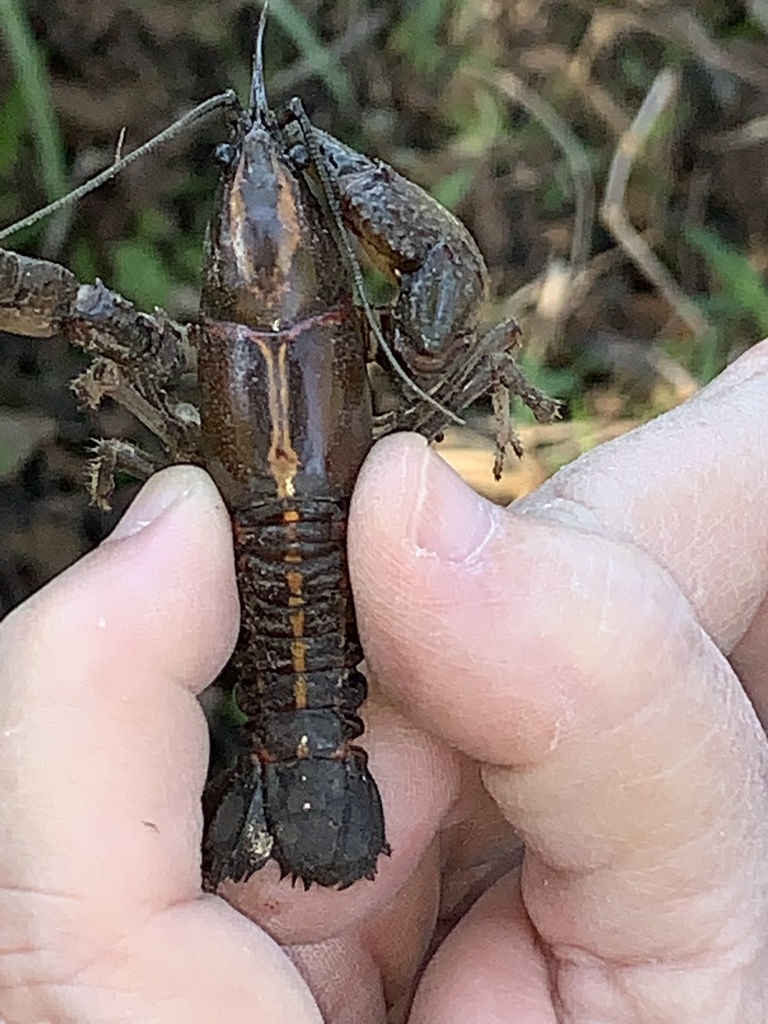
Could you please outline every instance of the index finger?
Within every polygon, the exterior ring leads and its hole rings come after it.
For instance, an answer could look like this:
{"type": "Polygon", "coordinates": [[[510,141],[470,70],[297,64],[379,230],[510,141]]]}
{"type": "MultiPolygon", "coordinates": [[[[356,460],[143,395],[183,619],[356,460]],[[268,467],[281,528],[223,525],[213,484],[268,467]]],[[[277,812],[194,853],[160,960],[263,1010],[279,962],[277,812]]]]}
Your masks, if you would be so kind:
{"type": "Polygon", "coordinates": [[[768,481],[768,339],[750,349],[693,399],[616,441],[597,448],[560,471],[534,493],[514,505],[515,512],[555,522],[579,517],[588,526],[602,526],[647,552],[672,575],[693,606],[700,623],[726,654],[743,636],[764,599],[768,585],[768,517],[765,512],[768,481]]]}

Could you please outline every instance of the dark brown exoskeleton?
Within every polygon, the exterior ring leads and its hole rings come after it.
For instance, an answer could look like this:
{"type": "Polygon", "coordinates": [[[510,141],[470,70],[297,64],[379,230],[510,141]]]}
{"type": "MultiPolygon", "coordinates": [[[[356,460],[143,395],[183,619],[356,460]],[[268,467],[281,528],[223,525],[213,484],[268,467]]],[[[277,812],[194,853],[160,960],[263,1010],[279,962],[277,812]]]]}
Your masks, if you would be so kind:
{"type": "Polygon", "coordinates": [[[497,447],[494,475],[500,479],[507,445],[521,457],[523,449],[512,427],[510,417],[510,391],[520,397],[543,423],[557,415],[558,404],[528,384],[515,360],[521,332],[515,320],[510,318],[480,336],[480,318],[489,293],[489,277],[484,259],[466,227],[430,195],[382,161],[362,155],[329,134],[313,127],[303,118],[297,100],[290,105],[298,124],[288,127],[292,140],[309,142],[308,173],[329,182],[344,221],[374,265],[397,284],[397,297],[386,318],[388,344],[414,384],[433,399],[433,404],[418,400],[377,426],[379,431],[414,429],[433,439],[445,422],[445,407],[460,411],[485,394],[491,393],[498,422],[497,447]]]}
{"type": "Polygon", "coordinates": [[[386,848],[381,801],[362,749],[353,744],[364,728],[357,712],[366,695],[366,680],[356,668],[361,659],[346,561],[346,524],[349,500],[360,466],[372,443],[372,418],[364,342],[345,267],[325,215],[300,172],[290,161],[283,137],[266,102],[259,58],[254,77],[252,109],[239,120],[226,160],[204,258],[200,321],[196,334],[204,459],[231,510],[242,608],[241,632],[235,657],[238,680],[234,692],[250,747],[213,785],[204,854],[209,882],[247,878],[271,855],[284,872],[309,883],[346,886],[363,877],[373,878],[378,857],[386,848]]]}
{"type": "Polygon", "coordinates": [[[489,285],[485,263],[465,227],[414,183],[311,126],[296,100],[279,123],[267,105],[262,72],[263,15],[259,32],[250,110],[236,117],[231,142],[221,149],[224,168],[206,243],[199,322],[189,327],[142,313],[102,284],[80,285],[64,267],[0,250],[0,329],[43,337],[59,332],[94,355],[92,366],[72,385],[83,404],[94,409],[106,395],[128,408],[160,439],[167,456],[161,459],[122,441],[98,441],[89,486],[97,504],[108,505],[117,467],[143,477],[168,462],[193,461],[212,473],[231,512],[242,614],[240,635],[233,661],[240,744],[206,786],[203,873],[209,889],[226,879],[245,880],[272,858],[295,880],[340,888],[374,876],[379,855],[387,850],[380,797],[357,739],[364,729],[357,711],[367,695],[346,561],[346,524],[349,500],[359,469],[375,435],[414,428],[432,439],[455,413],[490,391],[499,416],[496,473],[508,445],[521,452],[509,420],[509,390],[520,396],[540,420],[553,417],[557,405],[527,384],[513,359],[520,332],[512,320],[478,337],[479,318],[489,285]],[[405,386],[403,408],[376,419],[371,412],[363,323],[405,386]],[[398,297],[380,324],[368,305],[346,231],[354,233],[374,262],[396,280],[398,297]],[[173,398],[190,340],[197,348],[199,410],[173,398]]]}

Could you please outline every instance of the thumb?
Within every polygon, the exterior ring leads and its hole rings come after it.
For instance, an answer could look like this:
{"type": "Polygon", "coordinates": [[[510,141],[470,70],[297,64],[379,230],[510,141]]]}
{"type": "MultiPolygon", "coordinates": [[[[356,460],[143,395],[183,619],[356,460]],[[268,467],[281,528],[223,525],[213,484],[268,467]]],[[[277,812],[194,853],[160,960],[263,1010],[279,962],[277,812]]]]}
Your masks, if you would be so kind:
{"type": "Polygon", "coordinates": [[[220,1020],[318,1021],[319,1017],[306,987],[274,942],[216,897],[200,898],[200,801],[207,749],[206,725],[194,694],[210,683],[230,652],[237,630],[237,600],[232,563],[230,523],[219,494],[207,476],[193,467],[175,467],[151,478],[110,538],[7,617],[0,627],[0,794],[0,1017],[9,1021],[142,1019],[186,1022],[220,1020]]]}
{"type": "MultiPolygon", "coordinates": [[[[671,577],[649,555],[575,507],[554,521],[498,508],[475,496],[421,440],[401,435],[377,446],[363,469],[350,526],[350,544],[359,619],[366,655],[382,686],[424,728],[485,764],[484,780],[503,813],[525,837],[528,851],[523,886],[524,906],[540,936],[561,962],[562,998],[572,999],[597,963],[645,963],[678,967],[676,999],[700,982],[700,956],[749,958],[761,937],[765,900],[754,891],[768,852],[765,738],[732,669],[697,621],[690,604],[671,577]]],[[[615,986],[650,986],[654,971],[613,978],[615,986]]],[[[700,994],[673,1004],[691,1007],[691,1022],[712,990],[700,985],[700,994]]]]}

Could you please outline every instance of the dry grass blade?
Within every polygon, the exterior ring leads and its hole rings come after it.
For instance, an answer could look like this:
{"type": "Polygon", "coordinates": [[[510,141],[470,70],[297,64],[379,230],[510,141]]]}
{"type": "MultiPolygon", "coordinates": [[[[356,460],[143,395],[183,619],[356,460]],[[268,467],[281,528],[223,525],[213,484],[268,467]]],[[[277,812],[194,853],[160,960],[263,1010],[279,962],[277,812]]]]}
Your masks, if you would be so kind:
{"type": "Polygon", "coordinates": [[[474,70],[473,74],[528,111],[541,125],[563,152],[568,162],[574,184],[575,212],[570,259],[573,275],[580,273],[586,265],[588,259],[595,214],[595,186],[588,157],[582,144],[554,108],[509,70],[493,74],[474,70]]]}
{"type": "Polygon", "coordinates": [[[636,160],[663,112],[671,102],[678,88],[678,75],[670,69],[663,69],[656,77],[629,130],[623,134],[613,156],[604,198],[601,208],[601,219],[623,249],[647,278],[663,295],[678,315],[701,341],[714,334],[714,327],[693,302],[679,287],[673,277],[630,223],[625,204],[628,180],[636,160]]]}
{"type": "MultiPolygon", "coordinates": [[[[642,33],[683,46],[703,64],[714,70],[730,73],[760,89],[768,87],[768,73],[765,68],[751,64],[737,57],[724,46],[715,42],[700,21],[689,11],[675,9],[670,12],[660,9],[648,13],[619,8],[605,8],[595,13],[580,50],[581,76],[589,69],[601,51],[614,43],[619,36],[630,33],[642,33]]],[[[594,5],[578,0],[576,6],[592,14],[594,5]]]]}
{"type": "Polygon", "coordinates": [[[720,133],[709,139],[703,140],[703,147],[712,152],[725,152],[747,148],[764,143],[768,138],[768,116],[764,115],[755,118],[733,129],[720,133]]]}

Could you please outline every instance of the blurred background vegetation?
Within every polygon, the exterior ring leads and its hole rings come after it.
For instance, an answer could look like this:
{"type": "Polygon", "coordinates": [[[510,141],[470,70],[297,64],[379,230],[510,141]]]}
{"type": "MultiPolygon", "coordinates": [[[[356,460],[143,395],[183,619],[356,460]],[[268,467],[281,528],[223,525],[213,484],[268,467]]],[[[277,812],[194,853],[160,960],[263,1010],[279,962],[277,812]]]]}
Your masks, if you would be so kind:
{"type": "MultiPolygon", "coordinates": [[[[368,0],[272,0],[266,47],[267,85],[274,107],[299,94],[316,124],[423,185],[467,222],[488,261],[495,290],[488,323],[514,312],[524,323],[527,369],[539,385],[564,401],[564,419],[544,428],[521,420],[528,454],[502,490],[491,491],[485,409],[475,410],[475,433],[449,437],[450,457],[501,501],[530,488],[564,462],[687,398],[768,330],[768,172],[768,0],[700,0],[686,4],[664,0],[417,0],[373,3],[368,0]],[[646,128],[632,123],[643,108],[646,128]],[[607,191],[611,208],[600,216],[607,191]]],[[[0,0],[0,224],[7,224],[80,183],[110,162],[123,126],[128,151],[159,131],[194,104],[230,86],[246,97],[257,4],[233,0],[0,0]]],[[[86,506],[81,474],[89,436],[141,436],[127,416],[113,408],[89,419],[76,409],[66,384],[85,360],[62,344],[0,336],[0,611],[11,606],[98,540],[111,521],[86,506]]],[[[202,237],[211,208],[217,173],[211,150],[225,135],[223,118],[216,118],[136,164],[68,212],[2,244],[69,265],[83,281],[100,277],[145,309],[159,304],[177,318],[194,318],[202,237]]]]}

